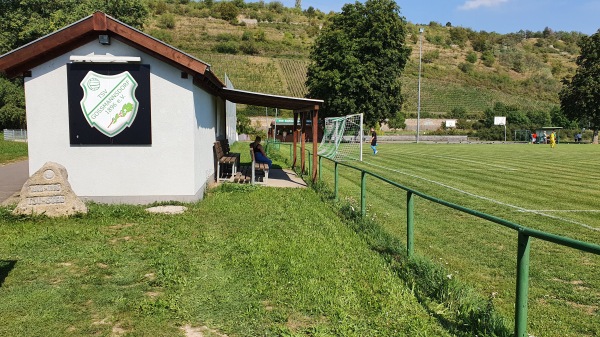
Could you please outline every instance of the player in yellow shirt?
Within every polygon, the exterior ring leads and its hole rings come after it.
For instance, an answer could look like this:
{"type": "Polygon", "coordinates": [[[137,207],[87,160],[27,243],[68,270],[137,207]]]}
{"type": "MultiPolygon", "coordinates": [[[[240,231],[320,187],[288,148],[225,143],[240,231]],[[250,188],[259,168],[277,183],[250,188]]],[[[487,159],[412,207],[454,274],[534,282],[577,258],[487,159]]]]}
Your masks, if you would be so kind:
{"type": "Polygon", "coordinates": [[[550,137],[550,142],[551,148],[554,148],[556,145],[556,133],[555,131],[551,131],[553,132],[551,133],[549,139],[550,137]]]}

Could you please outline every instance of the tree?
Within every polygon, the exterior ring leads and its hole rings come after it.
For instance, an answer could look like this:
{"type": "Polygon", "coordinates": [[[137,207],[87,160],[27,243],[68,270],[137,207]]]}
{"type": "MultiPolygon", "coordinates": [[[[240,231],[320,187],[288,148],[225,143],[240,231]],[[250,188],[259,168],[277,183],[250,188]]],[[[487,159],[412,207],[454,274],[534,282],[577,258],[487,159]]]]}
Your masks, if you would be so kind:
{"type": "Polygon", "coordinates": [[[239,8],[235,6],[235,4],[231,2],[220,2],[213,6],[213,10],[216,15],[217,16],[224,20],[229,21],[236,19],[239,14],[239,8]]]}
{"type": "Polygon", "coordinates": [[[145,21],[150,13],[144,1],[134,0],[107,1],[103,0],[86,0],[82,1],[64,0],[22,0],[20,1],[0,1],[0,55],[64,27],[91,14],[95,11],[100,10],[127,24],[139,29],[143,27],[145,21]]]}
{"type": "Polygon", "coordinates": [[[465,119],[467,116],[467,110],[463,107],[454,107],[448,115],[448,118],[465,119]]]}
{"type": "Polygon", "coordinates": [[[0,77],[0,129],[8,128],[9,129],[19,129],[25,127],[25,103],[24,92],[22,86],[22,80],[19,79],[12,82],[4,78],[0,77]]]}
{"type": "Polygon", "coordinates": [[[390,128],[395,129],[402,129],[406,128],[405,117],[404,115],[399,113],[400,114],[396,114],[396,116],[388,119],[387,123],[390,128]]]}
{"type": "Polygon", "coordinates": [[[357,113],[365,113],[365,122],[369,127],[395,117],[401,110],[402,102],[400,77],[409,56],[410,49],[404,46],[406,27],[405,19],[400,16],[400,9],[394,0],[368,0],[364,3],[345,4],[341,13],[333,15],[316,40],[310,54],[311,63],[308,68],[307,78],[308,96],[324,99],[326,103],[321,111],[321,117],[339,116],[357,113]]]}
{"type": "Polygon", "coordinates": [[[486,127],[492,127],[494,124],[494,117],[506,117],[506,122],[509,124],[521,126],[528,126],[530,123],[530,121],[526,114],[519,110],[518,106],[508,105],[501,102],[496,102],[493,108],[489,108],[484,111],[484,123],[486,127]]]}
{"type": "Polygon", "coordinates": [[[582,37],[578,44],[581,49],[581,55],[576,59],[577,68],[576,72],[572,79],[564,79],[562,88],[559,94],[561,105],[561,109],[564,113],[566,117],[577,121],[583,125],[588,125],[594,132],[593,143],[598,145],[598,131],[600,127],[600,52],[600,29],[596,33],[588,37],[582,37]]]}
{"type": "MultiPolygon", "coordinates": [[[[0,55],[19,47],[73,23],[89,15],[98,10],[102,11],[129,25],[141,29],[149,13],[144,1],[134,0],[107,1],[103,0],[85,0],[81,1],[65,0],[24,0],[16,1],[0,0],[0,55]]],[[[0,78],[0,126],[10,128],[21,128],[25,126],[25,109],[23,85],[22,81],[18,79],[11,81],[0,78]]]]}

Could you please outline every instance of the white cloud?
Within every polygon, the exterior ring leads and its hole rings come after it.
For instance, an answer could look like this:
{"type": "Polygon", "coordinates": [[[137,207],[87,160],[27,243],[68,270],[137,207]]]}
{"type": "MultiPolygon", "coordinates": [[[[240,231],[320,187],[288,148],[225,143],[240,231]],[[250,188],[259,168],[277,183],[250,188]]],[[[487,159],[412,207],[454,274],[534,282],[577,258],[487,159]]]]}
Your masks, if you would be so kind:
{"type": "Polygon", "coordinates": [[[467,0],[463,5],[458,8],[464,10],[469,10],[476,9],[480,7],[490,7],[497,6],[510,0],[467,0]]]}

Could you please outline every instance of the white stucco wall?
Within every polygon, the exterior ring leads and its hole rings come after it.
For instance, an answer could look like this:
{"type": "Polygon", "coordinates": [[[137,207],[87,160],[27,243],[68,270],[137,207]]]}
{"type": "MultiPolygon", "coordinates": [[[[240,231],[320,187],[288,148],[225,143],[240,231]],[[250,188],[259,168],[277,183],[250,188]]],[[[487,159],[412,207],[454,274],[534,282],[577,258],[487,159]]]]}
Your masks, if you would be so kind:
{"type": "Polygon", "coordinates": [[[168,200],[192,201],[201,198],[208,181],[212,180],[214,173],[214,162],[212,148],[215,138],[216,112],[218,99],[193,85],[191,76],[186,79],[181,78],[181,71],[138,50],[113,39],[108,47],[94,41],[32,69],[32,77],[26,78],[25,85],[29,146],[29,169],[31,175],[48,161],[58,162],[67,168],[71,185],[76,194],[83,198],[104,202],[145,203],[168,200]],[[66,65],[71,55],[87,55],[91,53],[141,57],[141,63],[150,65],[152,144],[139,146],[70,146],[69,127],[66,65]]]}

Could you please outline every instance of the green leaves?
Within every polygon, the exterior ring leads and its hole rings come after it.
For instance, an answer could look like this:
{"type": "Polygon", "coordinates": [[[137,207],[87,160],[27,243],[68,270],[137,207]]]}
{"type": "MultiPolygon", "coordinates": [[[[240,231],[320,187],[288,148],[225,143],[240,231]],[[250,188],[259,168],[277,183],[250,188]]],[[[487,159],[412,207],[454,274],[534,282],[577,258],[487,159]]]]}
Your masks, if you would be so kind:
{"type": "Polygon", "coordinates": [[[82,1],[66,0],[23,0],[19,1],[1,1],[0,6],[0,41],[0,55],[62,28],[75,22],[100,10],[123,22],[141,30],[149,13],[145,3],[135,0],[106,1],[102,0],[86,0],[82,1]]]}
{"type": "Polygon", "coordinates": [[[365,124],[372,125],[394,116],[400,111],[402,103],[401,88],[399,78],[408,57],[409,49],[404,47],[405,33],[405,22],[399,13],[399,7],[392,0],[368,0],[365,4],[357,3],[344,5],[341,14],[335,15],[317,38],[310,56],[312,62],[308,69],[307,85],[309,89],[309,96],[325,99],[325,107],[321,110],[324,117],[345,115],[356,113],[365,113],[365,124]]]}
{"type": "Polygon", "coordinates": [[[581,53],[576,62],[578,66],[576,73],[572,79],[567,79],[563,80],[563,87],[559,94],[562,109],[565,115],[569,118],[578,120],[585,125],[591,125],[593,129],[597,131],[600,127],[600,29],[598,32],[589,37],[582,37],[579,44],[581,49],[581,53]]]}
{"type": "Polygon", "coordinates": [[[12,128],[16,129],[25,127],[25,106],[24,93],[21,87],[13,81],[10,81],[0,77],[0,129],[8,128],[12,128]]]}

